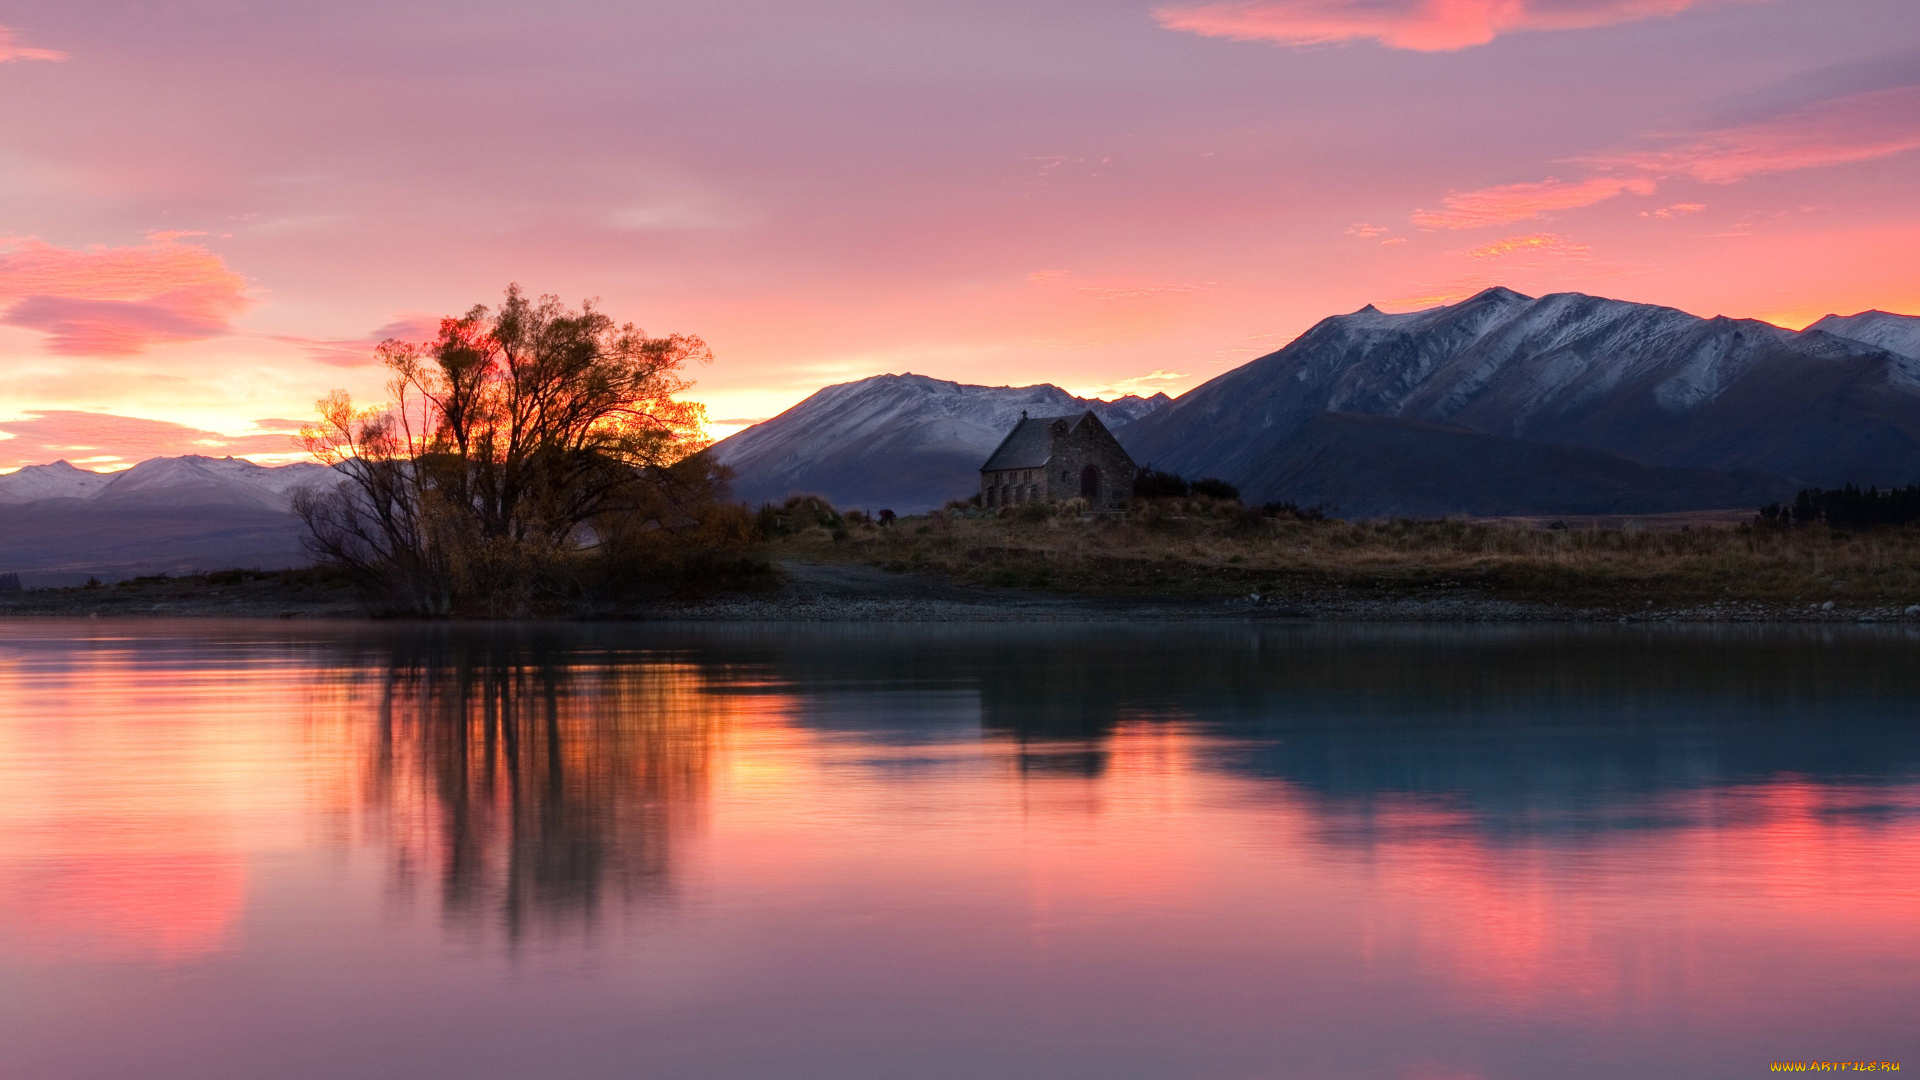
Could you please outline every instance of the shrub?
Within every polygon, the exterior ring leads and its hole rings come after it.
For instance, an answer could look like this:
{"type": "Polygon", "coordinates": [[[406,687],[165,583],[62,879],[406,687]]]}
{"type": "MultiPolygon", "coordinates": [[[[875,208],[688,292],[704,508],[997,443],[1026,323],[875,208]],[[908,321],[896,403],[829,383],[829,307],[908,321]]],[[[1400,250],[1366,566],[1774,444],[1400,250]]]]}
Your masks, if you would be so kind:
{"type": "Polygon", "coordinates": [[[1136,475],[1133,491],[1134,496],[1140,498],[1178,498],[1188,496],[1191,487],[1186,480],[1175,473],[1155,469],[1149,464],[1136,475]]]}
{"type": "Polygon", "coordinates": [[[1236,486],[1216,478],[1203,478],[1193,481],[1189,486],[1192,494],[1224,501],[1236,502],[1240,501],[1240,493],[1236,486]]]}
{"type": "Polygon", "coordinates": [[[756,524],[760,537],[769,539],[796,533],[815,526],[833,530],[843,527],[843,518],[826,499],[816,495],[794,495],[777,507],[772,504],[764,504],[756,516],[756,524]]]}

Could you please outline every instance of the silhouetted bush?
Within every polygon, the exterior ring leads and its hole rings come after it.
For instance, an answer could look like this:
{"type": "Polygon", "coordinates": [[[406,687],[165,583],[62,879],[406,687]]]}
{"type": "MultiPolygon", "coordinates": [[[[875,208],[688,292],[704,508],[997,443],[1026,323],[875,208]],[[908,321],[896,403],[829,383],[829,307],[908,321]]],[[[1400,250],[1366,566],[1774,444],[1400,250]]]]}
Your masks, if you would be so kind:
{"type": "Polygon", "coordinates": [[[1223,480],[1209,477],[1190,481],[1175,473],[1156,469],[1149,465],[1137,473],[1132,494],[1137,498],[1150,499],[1172,499],[1193,496],[1236,502],[1241,498],[1238,488],[1223,480]]]}
{"type": "Polygon", "coordinates": [[[1325,521],[1329,515],[1325,507],[1302,507],[1294,502],[1270,502],[1263,504],[1260,509],[1263,514],[1271,518],[1287,519],[1308,522],[1325,521]]]}
{"type": "Polygon", "coordinates": [[[21,591],[22,587],[20,579],[17,573],[0,574],[0,592],[10,592],[21,591]]]}
{"type": "Polygon", "coordinates": [[[1189,486],[1193,495],[1235,502],[1240,501],[1240,494],[1237,487],[1223,480],[1215,478],[1203,478],[1192,482],[1189,486]]]}
{"type": "Polygon", "coordinates": [[[1186,480],[1177,474],[1155,469],[1149,465],[1139,471],[1135,480],[1133,494],[1139,498],[1178,498],[1187,496],[1190,492],[1190,486],[1186,480]]]}
{"type": "Polygon", "coordinates": [[[1881,490],[1876,487],[1862,489],[1850,484],[1840,489],[1802,489],[1791,504],[1774,503],[1761,508],[1757,523],[1776,526],[1799,525],[1822,522],[1835,529],[1856,530],[1887,526],[1910,525],[1920,521],[1920,485],[1881,490]]]}

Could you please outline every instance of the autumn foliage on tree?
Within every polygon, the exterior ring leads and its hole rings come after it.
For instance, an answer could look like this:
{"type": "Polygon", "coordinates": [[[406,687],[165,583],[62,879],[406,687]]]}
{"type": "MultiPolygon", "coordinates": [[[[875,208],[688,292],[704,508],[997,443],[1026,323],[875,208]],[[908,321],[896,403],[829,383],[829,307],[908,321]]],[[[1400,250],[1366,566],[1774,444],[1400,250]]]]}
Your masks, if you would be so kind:
{"type": "Polygon", "coordinates": [[[710,349],[696,336],[649,337],[631,324],[617,324],[589,302],[572,311],[551,295],[530,300],[514,285],[496,309],[478,305],[461,317],[443,319],[436,339],[426,343],[384,342],[378,356],[392,374],[386,404],[361,410],[340,390],[319,402],[320,420],[301,432],[308,452],[346,478],[336,489],[303,495],[296,503],[313,554],[354,574],[389,610],[421,614],[524,614],[550,602],[607,599],[669,572],[692,555],[744,543],[752,527],[743,510],[725,503],[727,473],[704,456],[703,406],[678,397],[692,385],[682,375],[688,364],[710,361],[710,349]]]}

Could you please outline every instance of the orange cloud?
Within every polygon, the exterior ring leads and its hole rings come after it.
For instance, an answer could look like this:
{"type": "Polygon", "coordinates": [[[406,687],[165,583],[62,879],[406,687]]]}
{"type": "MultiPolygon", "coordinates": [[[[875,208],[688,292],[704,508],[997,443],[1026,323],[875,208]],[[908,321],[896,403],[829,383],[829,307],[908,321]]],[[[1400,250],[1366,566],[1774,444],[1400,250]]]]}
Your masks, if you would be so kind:
{"type": "Polygon", "coordinates": [[[32,239],[18,241],[0,255],[0,322],[47,333],[49,351],[66,355],[123,356],[138,353],[155,344],[206,339],[228,333],[232,321],[249,307],[245,280],[204,247],[163,238],[140,247],[64,249],[32,239]]]}
{"type": "Polygon", "coordinates": [[[1754,175],[1866,161],[1920,149],[1920,85],[1908,85],[1831,98],[1765,120],[1709,132],[1689,142],[1667,150],[1590,158],[1587,163],[1611,169],[1629,169],[1660,176],[1683,176],[1714,184],[1730,184],[1754,175]]]}
{"type": "Polygon", "coordinates": [[[1641,216],[1666,219],[1702,211],[1706,208],[1705,204],[1697,203],[1678,203],[1650,212],[1643,212],[1641,216]]]}
{"type": "Polygon", "coordinates": [[[1363,222],[1354,224],[1345,229],[1345,234],[1363,239],[1370,239],[1382,236],[1391,231],[1388,227],[1375,225],[1368,223],[1363,222]]]}
{"type": "Polygon", "coordinates": [[[1624,193],[1649,194],[1656,190],[1656,182],[1646,177],[1598,177],[1575,181],[1563,181],[1550,177],[1543,181],[1504,185],[1466,192],[1451,193],[1442,200],[1443,210],[1418,210],[1410,219],[1418,226],[1433,229],[1462,229],[1510,223],[1535,218],[1545,213],[1593,205],[1624,193]]]}
{"type": "Polygon", "coordinates": [[[256,428],[279,430],[230,436],[167,421],[83,411],[58,410],[29,412],[23,419],[0,421],[0,432],[10,437],[0,439],[0,470],[64,459],[109,467],[136,462],[150,457],[188,454],[223,455],[290,455],[298,446],[282,420],[256,421],[256,428]]]}
{"type": "Polygon", "coordinates": [[[23,60],[34,60],[52,62],[66,61],[69,57],[67,53],[56,50],[28,47],[18,43],[15,30],[0,25],[0,64],[9,63],[23,60]]]}
{"type": "Polygon", "coordinates": [[[1202,282],[1198,283],[1168,283],[1129,288],[1113,288],[1089,286],[1082,287],[1081,291],[1092,293],[1102,300],[1127,300],[1140,299],[1163,294],[1184,294],[1198,292],[1214,287],[1215,282],[1202,282]]]}
{"type": "Polygon", "coordinates": [[[1555,233],[1536,233],[1501,240],[1459,253],[1475,259],[1502,259],[1514,255],[1549,258],[1586,259],[1591,253],[1591,246],[1575,243],[1555,233]]]}
{"type": "Polygon", "coordinates": [[[1371,39],[1391,48],[1421,51],[1450,51],[1485,44],[1508,33],[1589,28],[1676,14],[1706,0],[1313,0],[1237,0],[1194,7],[1166,6],[1153,13],[1163,27],[1214,37],[1298,46],[1326,45],[1371,39]]]}

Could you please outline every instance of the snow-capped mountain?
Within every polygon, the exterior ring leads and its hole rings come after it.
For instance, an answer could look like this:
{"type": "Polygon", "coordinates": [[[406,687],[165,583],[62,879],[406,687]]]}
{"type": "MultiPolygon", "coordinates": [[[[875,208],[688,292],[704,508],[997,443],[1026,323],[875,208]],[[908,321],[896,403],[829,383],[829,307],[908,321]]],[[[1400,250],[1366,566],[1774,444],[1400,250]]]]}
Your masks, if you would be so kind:
{"type": "Polygon", "coordinates": [[[101,473],[80,469],[63,460],[44,465],[28,466],[0,477],[0,503],[18,503],[46,499],[82,499],[103,502],[164,501],[179,505],[246,504],[286,509],[294,489],[321,485],[337,480],[337,475],[323,465],[307,462],[271,467],[232,457],[187,456],[151,458],[121,472],[101,473]]]}
{"type": "MultiPolygon", "coordinates": [[[[1312,419],[1331,412],[1436,425],[1494,437],[1599,450],[1640,465],[1747,471],[1811,483],[1909,483],[1920,479],[1920,386],[1909,377],[1914,362],[1870,344],[1824,332],[1796,332],[1758,321],[1698,317],[1678,310],[1571,293],[1534,298],[1496,287],[1454,305],[1405,314],[1385,314],[1372,307],[1324,320],[1284,348],[1200,386],[1129,430],[1126,443],[1138,459],[1191,475],[1221,475],[1258,499],[1293,497],[1277,479],[1294,448],[1288,444],[1312,419]]],[[[1483,476],[1434,475],[1425,482],[1463,494],[1485,483],[1483,476]]],[[[1422,468],[1416,453],[1402,471],[1422,468]]],[[[1402,446],[1415,436],[1398,431],[1402,446]]],[[[1322,471],[1343,467],[1329,459],[1322,471]]]]}
{"type": "Polygon", "coordinates": [[[1920,362],[1920,317],[1872,310],[1850,316],[1828,315],[1808,327],[1808,331],[1819,331],[1872,345],[1920,362]]]}
{"type": "Polygon", "coordinates": [[[98,576],[108,580],[140,574],[174,573],[242,567],[275,568],[303,565],[310,561],[301,544],[301,525],[290,509],[293,491],[339,481],[335,472],[314,462],[266,468],[244,459],[188,456],[150,459],[122,472],[102,474],[79,469],[64,461],[26,467],[0,478],[0,572],[22,572],[29,582],[60,583],[98,576]]]}
{"type": "Polygon", "coordinates": [[[27,466],[0,477],[0,504],[55,498],[86,498],[96,493],[113,478],[113,474],[104,474],[78,468],[63,459],[47,464],[27,466]]]}
{"type": "Polygon", "coordinates": [[[824,388],[784,413],[718,442],[712,450],[717,460],[735,469],[734,495],[752,505],[801,492],[821,494],[837,505],[912,512],[934,508],[977,489],[979,466],[1024,413],[1035,416],[1076,415],[1091,408],[1110,428],[1118,429],[1170,403],[1163,393],[1147,399],[1131,395],[1111,401],[1079,398],[1052,384],[1018,387],[969,385],[910,374],[889,374],[824,388]]]}
{"type": "Polygon", "coordinates": [[[261,466],[245,459],[190,456],[149,459],[115,475],[90,498],[102,501],[165,501],[173,503],[243,503],[285,509],[295,488],[323,485],[338,476],[323,465],[307,462],[274,467],[261,466]]]}

